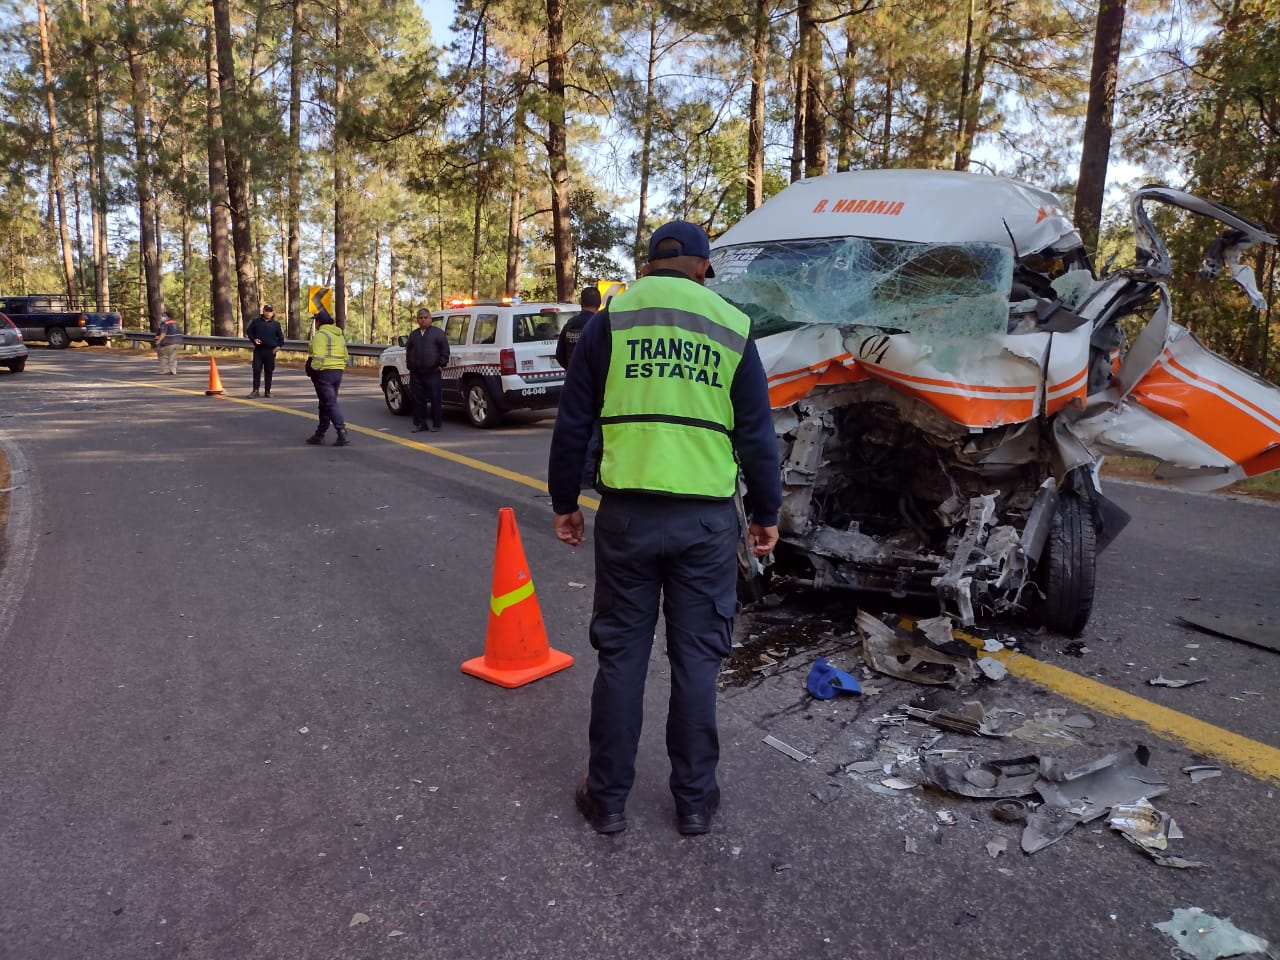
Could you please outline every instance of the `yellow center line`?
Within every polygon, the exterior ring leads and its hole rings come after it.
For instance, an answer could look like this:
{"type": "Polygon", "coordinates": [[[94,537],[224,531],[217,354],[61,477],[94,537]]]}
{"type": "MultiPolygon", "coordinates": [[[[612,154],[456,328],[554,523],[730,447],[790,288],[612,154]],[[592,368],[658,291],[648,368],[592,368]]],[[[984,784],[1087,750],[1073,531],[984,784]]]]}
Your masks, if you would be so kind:
{"type": "MultiPolygon", "coordinates": [[[[1141,723],[1158,736],[1181,744],[1197,753],[1216,758],[1259,779],[1280,783],[1280,749],[1276,748],[1048,663],[1041,662],[1025,654],[1004,650],[988,654],[1004,663],[1010,675],[1036,684],[1081,705],[1108,715],[1141,723]]],[[[547,493],[547,484],[532,477],[428,444],[349,423],[346,429],[424,452],[439,458],[547,493]]],[[[312,419],[314,414],[253,400],[224,396],[219,398],[312,419]]],[[[136,381],[114,381],[134,386],[141,385],[200,397],[204,392],[136,381]]],[[[984,641],[974,636],[956,630],[955,636],[980,649],[984,641]]],[[[583,496],[579,502],[583,508],[598,510],[599,499],[583,496]]]]}
{"type": "MultiPolygon", "coordinates": [[[[1280,784],[1280,749],[1268,745],[1117,689],[1073,672],[1014,651],[1004,650],[986,654],[1004,663],[1010,675],[1029,681],[1078,703],[1112,716],[1140,722],[1157,735],[1182,744],[1195,752],[1227,762],[1234,767],[1258,778],[1280,784]]],[[[955,630],[954,636],[982,650],[983,639],[955,630]]]]}

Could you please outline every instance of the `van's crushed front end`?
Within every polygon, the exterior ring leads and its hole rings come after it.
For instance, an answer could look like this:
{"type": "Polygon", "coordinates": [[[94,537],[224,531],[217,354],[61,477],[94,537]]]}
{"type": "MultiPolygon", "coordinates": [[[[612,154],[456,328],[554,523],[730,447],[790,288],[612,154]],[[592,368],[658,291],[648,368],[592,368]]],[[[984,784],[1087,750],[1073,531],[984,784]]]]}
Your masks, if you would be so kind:
{"type": "MultiPolygon", "coordinates": [[[[1128,519],[1101,495],[1096,474],[1100,454],[1122,448],[1133,454],[1159,431],[1134,434],[1116,412],[1137,402],[1159,361],[1148,341],[1177,345],[1167,321],[1139,337],[1126,358],[1120,320],[1168,299],[1160,285],[1163,249],[1149,232],[1144,267],[1098,281],[1091,272],[1079,237],[1052,195],[1009,180],[938,171],[864,171],[795,183],[723,235],[713,247],[714,289],[750,313],[769,380],[784,466],[779,564],[817,586],[935,596],[965,624],[978,614],[1034,610],[1047,627],[1070,634],[1083,630],[1092,606],[1096,553],[1128,519]]],[[[1212,377],[1249,382],[1248,402],[1270,434],[1244,461],[1256,470],[1280,455],[1280,391],[1208,354],[1217,364],[1212,377]]],[[[1257,229],[1225,251],[1236,272],[1241,242],[1275,242],[1257,229]]],[[[1190,472],[1204,480],[1203,458],[1190,472]]]]}

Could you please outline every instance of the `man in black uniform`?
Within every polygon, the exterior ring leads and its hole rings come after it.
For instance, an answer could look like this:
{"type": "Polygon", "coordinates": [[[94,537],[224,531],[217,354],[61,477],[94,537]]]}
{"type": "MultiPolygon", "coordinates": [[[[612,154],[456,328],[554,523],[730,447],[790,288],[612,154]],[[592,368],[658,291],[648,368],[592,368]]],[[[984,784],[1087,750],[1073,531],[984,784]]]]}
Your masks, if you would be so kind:
{"type": "Polygon", "coordinates": [[[406,340],[406,365],[409,371],[414,426],[412,432],[427,431],[427,405],[431,406],[431,432],[439,431],[442,426],[442,368],[448,365],[450,352],[448,340],[443,331],[433,325],[432,315],[424,307],[417,311],[418,328],[413,331],[406,340]]]}
{"type": "Polygon", "coordinates": [[[551,445],[548,476],[557,538],[573,547],[584,542],[584,518],[578,507],[582,463],[594,422],[604,433],[598,488],[603,494],[594,526],[596,586],[589,636],[599,656],[591,703],[589,772],[574,796],[579,809],[596,832],[613,833],[626,829],[625,804],[634,780],[647,670],[660,604],[665,615],[671,689],[666,738],[678,831],[683,835],[707,834],[721,799],[716,777],[719,749],[716,715],[717,679],[722,659],[729,655],[736,607],[737,547],[743,540],[735,500],[740,462],[751,513],[746,538],[756,557],[770,553],[778,538],[777,522],[782,500],[779,458],[765,375],[746,315],[702,284],[711,273],[709,242],[701,226],[676,220],[654,231],[643,275],[584,328],[560,400],[551,445]]]}
{"type": "Polygon", "coordinates": [[[574,315],[565,325],[560,332],[555,353],[556,360],[563,369],[568,370],[574,350],[580,338],[582,330],[590,319],[600,308],[602,300],[599,288],[592,286],[583,289],[580,296],[580,312],[574,315]]]}
{"type": "Polygon", "coordinates": [[[246,336],[253,344],[252,370],[253,388],[249,398],[257,398],[259,394],[259,387],[265,375],[265,397],[271,398],[271,387],[278,349],[284,345],[285,340],[281,325],[274,318],[273,306],[264,303],[261,314],[250,323],[246,331],[246,336]]]}

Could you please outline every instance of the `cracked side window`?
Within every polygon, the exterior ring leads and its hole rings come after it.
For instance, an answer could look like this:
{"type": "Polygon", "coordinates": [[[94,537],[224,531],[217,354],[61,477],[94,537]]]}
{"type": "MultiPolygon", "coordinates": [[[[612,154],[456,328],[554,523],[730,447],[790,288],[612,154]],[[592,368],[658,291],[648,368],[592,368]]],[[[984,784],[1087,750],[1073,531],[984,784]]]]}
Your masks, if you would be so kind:
{"type": "Polygon", "coordinates": [[[990,243],[925,244],[862,238],[824,238],[718,248],[712,255],[717,276],[707,284],[752,317],[754,336],[761,337],[812,324],[858,325],[919,334],[931,340],[1002,334],[1007,330],[1014,257],[1008,248],[990,243]]]}

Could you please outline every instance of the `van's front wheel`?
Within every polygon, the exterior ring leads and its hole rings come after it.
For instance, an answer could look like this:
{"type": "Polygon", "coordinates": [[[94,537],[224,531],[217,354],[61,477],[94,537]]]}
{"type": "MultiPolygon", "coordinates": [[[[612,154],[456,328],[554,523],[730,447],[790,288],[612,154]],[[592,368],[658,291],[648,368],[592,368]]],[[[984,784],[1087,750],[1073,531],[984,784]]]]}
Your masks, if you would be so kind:
{"type": "Polygon", "coordinates": [[[1096,532],[1093,513],[1089,502],[1074,493],[1063,493],[1060,498],[1036,572],[1037,585],[1043,595],[1040,611],[1040,620],[1046,628],[1071,637],[1082,632],[1089,619],[1093,605],[1096,573],[1096,532]]]}

